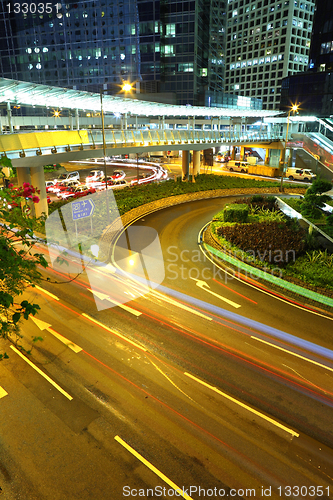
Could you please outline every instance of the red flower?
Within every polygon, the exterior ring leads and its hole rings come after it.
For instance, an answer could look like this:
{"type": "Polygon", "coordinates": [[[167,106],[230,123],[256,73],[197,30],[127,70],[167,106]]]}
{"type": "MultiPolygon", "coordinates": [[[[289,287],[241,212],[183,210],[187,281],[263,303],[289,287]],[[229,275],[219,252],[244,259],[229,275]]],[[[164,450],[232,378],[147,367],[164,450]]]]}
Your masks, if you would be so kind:
{"type": "Polygon", "coordinates": [[[34,196],[33,195],[32,200],[34,203],[38,203],[39,201],[39,197],[38,196],[34,196]]]}

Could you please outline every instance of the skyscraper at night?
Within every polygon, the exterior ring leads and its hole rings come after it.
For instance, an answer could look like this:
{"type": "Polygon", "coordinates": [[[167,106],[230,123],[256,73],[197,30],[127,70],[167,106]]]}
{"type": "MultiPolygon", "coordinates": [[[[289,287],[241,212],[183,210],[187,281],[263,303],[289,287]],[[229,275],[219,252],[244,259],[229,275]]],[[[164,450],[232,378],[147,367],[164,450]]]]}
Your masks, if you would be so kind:
{"type": "Polygon", "coordinates": [[[264,109],[278,109],[280,100],[282,78],[307,69],[309,62],[309,49],[312,30],[315,0],[304,0],[298,1],[290,0],[228,0],[227,26],[226,37],[226,53],[225,92],[254,97],[262,99],[264,109]]]}
{"type": "Polygon", "coordinates": [[[314,20],[313,34],[312,34],[308,72],[287,77],[283,82],[281,100],[281,106],[287,109],[290,104],[296,102],[300,103],[300,112],[304,114],[315,114],[328,117],[333,114],[333,5],[331,0],[321,0],[317,2],[314,20]]]}
{"type": "Polygon", "coordinates": [[[9,78],[93,91],[99,91],[102,87],[113,93],[118,91],[123,81],[134,82],[138,93],[172,93],[179,104],[204,104],[205,92],[223,92],[223,76],[224,70],[223,57],[225,2],[214,0],[165,0],[157,1],[135,0],[87,0],[82,2],[60,1],[56,4],[30,4],[28,8],[22,8],[19,4],[2,0],[1,39],[1,76],[9,78]]]}
{"type": "Polygon", "coordinates": [[[98,92],[102,89],[111,93],[119,92],[123,81],[130,82],[143,99],[146,93],[153,100],[166,100],[180,104],[216,106],[237,103],[237,95],[249,100],[261,99],[264,108],[273,109],[279,106],[281,83],[283,77],[307,68],[309,61],[309,48],[315,0],[290,1],[280,0],[87,0],[80,2],[59,0],[57,4],[39,3],[22,4],[7,0],[0,0],[2,11],[0,30],[1,76],[16,79],[98,92]]]}

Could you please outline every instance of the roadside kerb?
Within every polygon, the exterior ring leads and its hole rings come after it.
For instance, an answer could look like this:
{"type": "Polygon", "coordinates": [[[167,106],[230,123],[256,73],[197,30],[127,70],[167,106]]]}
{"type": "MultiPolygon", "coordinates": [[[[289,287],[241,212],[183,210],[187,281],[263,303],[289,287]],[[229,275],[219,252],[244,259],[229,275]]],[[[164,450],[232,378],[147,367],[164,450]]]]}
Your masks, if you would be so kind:
{"type": "MultiPolygon", "coordinates": [[[[266,188],[253,188],[231,189],[221,189],[182,194],[160,199],[140,206],[131,210],[114,220],[112,224],[107,227],[103,232],[99,242],[99,259],[102,261],[109,261],[111,249],[120,231],[141,218],[157,211],[184,203],[213,198],[222,198],[236,196],[262,194],[277,194],[280,192],[278,187],[268,187],[266,188]]],[[[289,194],[304,194],[305,188],[293,188],[284,192],[289,194]]]]}
{"type": "Polygon", "coordinates": [[[272,284],[284,288],[291,292],[328,306],[333,308],[333,298],[326,296],[305,288],[293,283],[289,282],[271,274],[261,270],[231,256],[205,243],[205,245],[209,252],[216,256],[220,259],[243,271],[253,277],[254,276],[272,284]]]}

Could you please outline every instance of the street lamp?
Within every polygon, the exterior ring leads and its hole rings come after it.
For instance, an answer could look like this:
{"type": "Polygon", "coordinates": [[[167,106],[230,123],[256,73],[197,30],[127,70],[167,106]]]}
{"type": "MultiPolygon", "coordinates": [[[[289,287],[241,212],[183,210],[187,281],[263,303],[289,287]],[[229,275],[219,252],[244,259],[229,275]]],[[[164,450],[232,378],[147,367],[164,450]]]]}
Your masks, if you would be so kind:
{"type": "Polygon", "coordinates": [[[101,111],[102,129],[103,145],[104,167],[105,186],[106,192],[106,204],[107,216],[107,220],[108,226],[110,223],[110,213],[109,204],[108,191],[107,176],[106,155],[106,151],[105,130],[104,120],[103,103],[103,92],[101,89],[100,96],[101,111]]]}
{"type": "Polygon", "coordinates": [[[132,90],[132,85],[128,82],[124,82],[122,86],[122,91],[127,92],[131,92],[132,90]]]}
{"type": "Polygon", "coordinates": [[[283,192],[283,184],[284,174],[286,170],[286,163],[287,165],[286,158],[286,153],[288,138],[289,125],[290,115],[292,111],[294,113],[298,111],[299,105],[295,104],[294,103],[288,113],[287,122],[286,136],[285,140],[284,153],[284,158],[282,171],[281,178],[280,192],[283,192]]]}

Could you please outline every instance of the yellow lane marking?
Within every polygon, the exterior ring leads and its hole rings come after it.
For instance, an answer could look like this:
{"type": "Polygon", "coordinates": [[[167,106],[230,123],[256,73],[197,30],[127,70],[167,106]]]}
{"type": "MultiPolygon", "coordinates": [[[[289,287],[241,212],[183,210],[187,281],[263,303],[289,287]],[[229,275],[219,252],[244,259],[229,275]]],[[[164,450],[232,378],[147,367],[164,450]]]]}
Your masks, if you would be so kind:
{"type": "Polygon", "coordinates": [[[194,402],[194,400],[189,396],[174,383],[159,367],[151,360],[150,361],[153,365],[168,381],[177,389],[188,398],[192,401],[194,402]]]}
{"type": "Polygon", "coordinates": [[[181,496],[187,500],[192,500],[192,498],[188,495],[179,487],[172,481],[160,471],[141,455],[123,440],[117,435],[114,439],[137,458],[167,484],[173,488],[177,494],[177,496],[181,496]]]}
{"type": "Polygon", "coordinates": [[[187,372],[184,374],[189,377],[208,388],[214,391],[220,395],[226,398],[240,406],[251,412],[264,419],[294,436],[299,437],[299,434],[293,430],[281,424],[275,420],[258,411],[243,403],[221,391],[215,387],[210,385],[207,383],[199,379],[187,372]]]}
{"type": "Polygon", "coordinates": [[[56,296],[50,292],[37,285],[36,284],[34,288],[36,288],[42,292],[48,295],[54,299],[59,301],[60,299],[56,296]]]}
{"type": "Polygon", "coordinates": [[[252,336],[251,337],[251,338],[258,341],[280,350],[299,358],[316,365],[331,371],[333,371],[333,368],[327,366],[315,361],[311,359],[298,354],[271,343],[263,340],[259,338],[252,336]]]}
{"type": "Polygon", "coordinates": [[[144,347],[127,338],[118,332],[114,330],[111,329],[102,323],[96,320],[85,313],[82,313],[82,316],[86,318],[104,329],[121,338],[125,341],[144,351],[148,350],[144,347]]]}
{"type": "Polygon", "coordinates": [[[18,350],[13,346],[11,344],[10,348],[16,353],[26,362],[36,371],[42,376],[60,392],[67,398],[72,401],[73,397],[71,396],[55,382],[47,375],[35,365],[25,356],[18,350]]]}
{"type": "Polygon", "coordinates": [[[0,399],[6,396],[7,395],[9,394],[0,386],[0,399]]]}

